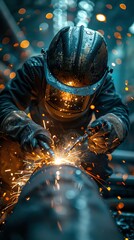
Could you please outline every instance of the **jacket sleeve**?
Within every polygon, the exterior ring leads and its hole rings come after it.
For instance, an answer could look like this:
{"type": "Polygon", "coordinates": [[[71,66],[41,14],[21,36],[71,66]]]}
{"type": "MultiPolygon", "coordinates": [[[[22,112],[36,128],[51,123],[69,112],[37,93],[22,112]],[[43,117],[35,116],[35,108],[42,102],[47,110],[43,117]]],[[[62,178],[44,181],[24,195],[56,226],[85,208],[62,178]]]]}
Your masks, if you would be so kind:
{"type": "Polygon", "coordinates": [[[20,69],[16,72],[16,76],[13,80],[9,81],[9,82],[0,94],[0,126],[1,128],[1,124],[6,117],[13,111],[17,111],[19,110],[24,111],[29,105],[31,100],[38,97],[39,96],[38,92],[40,91],[42,83],[43,75],[43,64],[40,58],[38,57],[31,57],[24,63],[21,69],[20,69]]]}
{"type": "MultiPolygon", "coordinates": [[[[127,107],[123,102],[121,98],[117,93],[115,89],[115,87],[111,75],[109,75],[106,80],[100,92],[96,98],[94,103],[96,111],[96,118],[98,118],[104,116],[104,115],[109,117],[107,118],[112,121],[112,117],[115,116],[115,124],[117,118],[121,123],[123,131],[123,139],[125,138],[129,130],[129,124],[130,126],[129,119],[128,109],[127,107]]],[[[117,128],[118,126],[118,120],[117,122],[117,128]]]]}

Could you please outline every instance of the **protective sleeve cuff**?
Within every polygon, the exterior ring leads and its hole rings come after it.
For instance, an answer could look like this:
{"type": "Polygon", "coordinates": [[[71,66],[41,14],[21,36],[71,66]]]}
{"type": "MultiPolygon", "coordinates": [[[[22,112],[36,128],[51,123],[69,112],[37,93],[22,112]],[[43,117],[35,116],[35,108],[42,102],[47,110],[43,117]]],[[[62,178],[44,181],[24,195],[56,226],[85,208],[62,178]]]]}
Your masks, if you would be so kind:
{"type": "Polygon", "coordinates": [[[124,123],[122,121],[119,117],[112,113],[109,113],[105,115],[105,119],[109,121],[113,126],[116,133],[120,141],[122,141],[124,138],[126,134],[125,127],[124,123]]]}

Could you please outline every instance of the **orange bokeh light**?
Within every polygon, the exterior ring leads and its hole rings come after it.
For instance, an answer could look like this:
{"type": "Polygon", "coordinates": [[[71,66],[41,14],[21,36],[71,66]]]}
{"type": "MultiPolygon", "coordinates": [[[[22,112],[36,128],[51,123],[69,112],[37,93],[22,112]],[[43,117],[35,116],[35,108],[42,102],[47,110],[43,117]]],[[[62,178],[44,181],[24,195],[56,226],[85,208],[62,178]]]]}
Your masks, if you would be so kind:
{"type": "Polygon", "coordinates": [[[4,89],[5,87],[5,85],[4,84],[0,84],[0,89],[4,89]]]}
{"type": "Polygon", "coordinates": [[[125,203],[121,202],[117,205],[117,209],[122,209],[124,206],[124,204],[125,203]]]}
{"type": "Polygon", "coordinates": [[[26,9],[24,8],[20,8],[18,12],[20,14],[25,14],[26,13],[26,9]]]}
{"type": "Polygon", "coordinates": [[[53,18],[53,14],[51,13],[47,13],[46,16],[47,19],[52,19],[53,18]]]}
{"type": "Polygon", "coordinates": [[[125,4],[122,3],[119,5],[122,10],[126,10],[126,8],[127,8],[125,4]]]}
{"type": "Polygon", "coordinates": [[[7,76],[10,74],[10,69],[5,69],[4,71],[4,75],[7,76]]]}
{"type": "Polygon", "coordinates": [[[8,44],[10,40],[8,37],[4,37],[2,40],[2,44],[8,44]]]}
{"type": "Polygon", "coordinates": [[[108,9],[112,9],[113,8],[111,4],[106,4],[106,6],[108,9]]]}
{"type": "Polygon", "coordinates": [[[13,47],[18,47],[19,46],[19,42],[18,44],[17,42],[13,44],[13,47]]]}
{"type": "Polygon", "coordinates": [[[106,16],[103,14],[97,14],[96,17],[97,20],[101,22],[106,22],[106,16]]]}
{"type": "Polygon", "coordinates": [[[4,54],[3,59],[3,61],[8,61],[10,58],[10,54],[4,54]]]}
{"type": "Polygon", "coordinates": [[[11,80],[12,79],[16,76],[16,73],[15,72],[11,72],[9,76],[11,80]]]}
{"type": "Polygon", "coordinates": [[[93,109],[91,110],[95,109],[95,106],[94,105],[90,105],[90,109],[93,109]]]}
{"type": "Polygon", "coordinates": [[[115,32],[114,35],[114,37],[118,39],[122,39],[122,37],[120,33],[119,32],[115,32]]]}
{"type": "Polygon", "coordinates": [[[23,40],[20,44],[21,49],[22,48],[26,48],[29,47],[30,43],[28,40],[23,40]]]}

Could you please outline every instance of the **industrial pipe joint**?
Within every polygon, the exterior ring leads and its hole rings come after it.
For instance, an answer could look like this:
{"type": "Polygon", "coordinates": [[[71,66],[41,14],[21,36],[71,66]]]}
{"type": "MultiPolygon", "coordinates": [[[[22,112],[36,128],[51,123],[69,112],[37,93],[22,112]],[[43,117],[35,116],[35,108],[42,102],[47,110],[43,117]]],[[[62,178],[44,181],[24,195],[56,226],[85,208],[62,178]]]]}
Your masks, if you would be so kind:
{"type": "Polygon", "coordinates": [[[17,204],[14,209],[13,213],[7,219],[4,230],[0,239],[12,240],[10,239],[19,240],[43,240],[41,239],[50,240],[71,240],[69,239],[78,240],[119,240],[123,239],[118,230],[110,214],[110,212],[99,194],[98,187],[94,180],[82,170],[76,166],[68,165],[64,165],[56,165],[44,166],[33,174],[22,190],[17,204]]]}

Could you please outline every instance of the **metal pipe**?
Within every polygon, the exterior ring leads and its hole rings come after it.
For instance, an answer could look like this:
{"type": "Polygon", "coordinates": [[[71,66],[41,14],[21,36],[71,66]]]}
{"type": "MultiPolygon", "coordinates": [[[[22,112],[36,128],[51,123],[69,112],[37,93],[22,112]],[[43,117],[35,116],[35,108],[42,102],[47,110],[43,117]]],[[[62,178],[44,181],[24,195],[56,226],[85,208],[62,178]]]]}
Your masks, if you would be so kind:
{"type": "Polygon", "coordinates": [[[119,150],[115,150],[112,154],[112,162],[118,163],[118,164],[122,163],[123,160],[125,160],[127,164],[133,164],[134,162],[134,151],[119,150]]]}
{"type": "Polygon", "coordinates": [[[122,176],[118,176],[115,174],[111,174],[113,175],[109,178],[109,182],[113,183],[111,184],[116,184],[120,182],[120,183],[124,182],[126,184],[124,185],[134,186],[134,176],[132,175],[130,175],[126,174],[128,175],[124,174],[122,174],[122,176]],[[124,176],[124,175],[125,175],[125,179],[124,176]]]}
{"type": "Polygon", "coordinates": [[[74,166],[68,165],[55,165],[51,166],[45,166],[33,174],[23,189],[18,202],[13,212],[7,221],[7,223],[1,239],[6,239],[10,240],[13,239],[38,240],[42,239],[49,240],[51,239],[56,240],[71,240],[69,239],[78,240],[114,240],[119,240],[123,239],[118,231],[107,207],[102,198],[100,197],[97,186],[93,179],[80,169],[74,166]]]}

